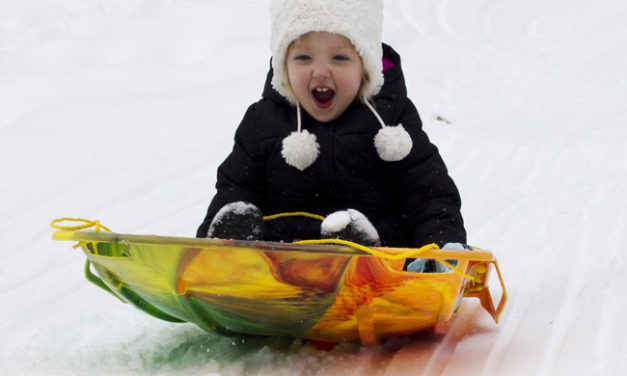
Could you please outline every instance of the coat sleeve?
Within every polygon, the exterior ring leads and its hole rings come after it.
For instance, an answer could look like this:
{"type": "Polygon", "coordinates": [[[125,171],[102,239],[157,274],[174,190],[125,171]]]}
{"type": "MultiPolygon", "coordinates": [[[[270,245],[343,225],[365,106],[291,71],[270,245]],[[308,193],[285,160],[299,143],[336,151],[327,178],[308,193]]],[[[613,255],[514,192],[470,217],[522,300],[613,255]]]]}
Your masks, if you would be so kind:
{"type": "Polygon", "coordinates": [[[409,226],[414,244],[418,246],[435,243],[441,246],[448,242],[466,243],[466,233],[461,212],[461,200],[459,192],[454,182],[450,176],[443,160],[440,155],[436,146],[432,144],[423,130],[419,114],[411,101],[407,98],[402,104],[400,122],[410,134],[413,144],[410,154],[400,162],[396,173],[400,197],[403,197],[401,204],[401,217],[409,226]]]}
{"type": "Polygon", "coordinates": [[[247,111],[235,134],[234,145],[230,154],[220,166],[217,171],[216,193],[209,206],[205,217],[198,229],[196,236],[202,238],[206,236],[210,224],[217,211],[225,205],[232,202],[241,201],[252,203],[258,206],[263,188],[264,164],[259,145],[256,141],[255,120],[255,110],[253,105],[247,111]]]}

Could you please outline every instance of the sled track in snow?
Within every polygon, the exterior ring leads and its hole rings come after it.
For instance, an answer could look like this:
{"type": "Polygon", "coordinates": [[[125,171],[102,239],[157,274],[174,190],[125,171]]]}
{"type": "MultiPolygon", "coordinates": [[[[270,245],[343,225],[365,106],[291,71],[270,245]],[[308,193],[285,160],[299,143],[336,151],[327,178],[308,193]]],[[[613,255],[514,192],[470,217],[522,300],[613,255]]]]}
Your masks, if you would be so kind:
{"type": "Polygon", "coordinates": [[[434,376],[444,374],[446,369],[449,365],[458,344],[468,333],[473,323],[476,314],[480,309],[480,304],[476,301],[470,302],[463,302],[446,335],[434,343],[423,343],[413,344],[405,347],[394,356],[384,375],[388,376],[401,375],[413,375],[434,376]]]}
{"type": "Polygon", "coordinates": [[[460,306],[459,310],[451,321],[451,325],[446,334],[435,335],[424,332],[408,338],[400,338],[388,339],[381,345],[370,348],[363,348],[353,355],[344,354],[340,355],[329,353],[329,360],[316,369],[304,369],[297,373],[302,376],[323,376],[327,375],[362,376],[385,376],[412,375],[433,376],[447,374],[447,368],[451,368],[454,375],[458,370],[456,365],[451,363],[458,344],[472,330],[474,320],[482,309],[478,301],[473,299],[466,299],[460,306]]]}

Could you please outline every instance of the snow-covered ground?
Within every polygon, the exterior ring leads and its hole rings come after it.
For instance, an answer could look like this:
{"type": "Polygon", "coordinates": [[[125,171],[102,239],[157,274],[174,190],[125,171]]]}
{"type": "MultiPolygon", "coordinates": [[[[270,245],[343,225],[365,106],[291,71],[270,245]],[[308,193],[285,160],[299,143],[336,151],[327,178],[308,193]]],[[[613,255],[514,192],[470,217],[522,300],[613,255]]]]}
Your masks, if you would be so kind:
{"type": "MultiPolygon", "coordinates": [[[[165,324],[121,303],[85,281],[82,275],[84,256],[65,242],[51,242],[48,222],[63,215],[99,219],[117,232],[192,236],[212,195],[216,167],[230,150],[233,133],[247,106],[260,96],[269,60],[269,20],[266,0],[0,0],[0,373],[4,375],[160,375],[427,374],[420,354],[428,338],[403,338],[369,350],[347,345],[327,354],[287,340],[234,338],[208,334],[190,324],[165,324]]],[[[422,114],[427,132],[440,149],[460,189],[470,242],[497,254],[510,292],[510,303],[499,326],[479,311],[466,336],[447,355],[443,374],[494,375],[620,375],[627,367],[626,289],[627,142],[627,3],[623,0],[386,0],[385,40],[402,54],[410,95],[422,114]]]]}

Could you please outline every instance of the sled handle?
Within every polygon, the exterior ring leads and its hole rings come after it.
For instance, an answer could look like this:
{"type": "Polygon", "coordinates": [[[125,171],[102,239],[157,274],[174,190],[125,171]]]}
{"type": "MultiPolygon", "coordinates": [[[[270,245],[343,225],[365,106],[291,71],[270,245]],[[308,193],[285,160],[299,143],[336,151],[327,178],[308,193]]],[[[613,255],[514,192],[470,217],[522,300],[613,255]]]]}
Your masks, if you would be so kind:
{"type": "Polygon", "coordinates": [[[126,304],[127,302],[115,293],[103,282],[101,278],[100,278],[91,271],[90,267],[91,263],[87,257],[85,264],[84,270],[85,278],[90,282],[96,286],[109,293],[121,301],[126,304]]]}
{"type": "Polygon", "coordinates": [[[508,299],[507,292],[497,259],[477,263],[471,267],[471,275],[473,276],[473,280],[469,282],[464,293],[464,297],[475,297],[479,299],[484,309],[492,316],[496,323],[499,323],[502,314],[508,299]],[[487,286],[489,267],[490,264],[492,264],[497,273],[502,291],[502,295],[497,306],[495,307],[489,287],[487,286]]]}
{"type": "Polygon", "coordinates": [[[119,290],[119,294],[114,292],[111,288],[107,286],[103,280],[90,270],[91,263],[89,257],[86,260],[84,271],[86,279],[93,284],[98,287],[114,296],[123,303],[130,303],[144,312],[152,316],[166,321],[179,323],[184,321],[162,311],[146,301],[130,289],[124,288],[119,290]]]}
{"type": "Polygon", "coordinates": [[[493,264],[497,273],[502,290],[502,296],[495,312],[494,320],[498,323],[499,321],[508,299],[507,291],[504,282],[497,260],[493,260],[493,264]]]}

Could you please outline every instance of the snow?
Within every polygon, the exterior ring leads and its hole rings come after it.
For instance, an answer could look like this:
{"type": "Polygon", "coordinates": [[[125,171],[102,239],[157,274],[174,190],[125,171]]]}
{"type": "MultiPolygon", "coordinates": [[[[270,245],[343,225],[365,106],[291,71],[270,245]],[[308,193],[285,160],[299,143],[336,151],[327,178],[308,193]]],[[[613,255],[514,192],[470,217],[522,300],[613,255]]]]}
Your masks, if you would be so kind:
{"type": "Polygon", "coordinates": [[[354,234],[359,234],[359,238],[368,239],[369,244],[380,244],[379,236],[376,229],[364,214],[355,209],[348,208],[350,209],[335,212],[327,215],[321,224],[321,230],[322,237],[337,237],[339,233],[345,231],[348,226],[354,234]]]}
{"type": "Polygon", "coordinates": [[[268,65],[270,29],[266,1],[158,0],[5,0],[0,2],[0,172],[0,370],[6,375],[195,375],[388,374],[427,373],[493,375],[620,375],[627,366],[622,351],[627,345],[625,278],[627,146],[627,3],[622,0],[498,0],[386,0],[384,39],[401,53],[410,95],[422,115],[427,132],[440,149],[461,192],[470,244],[491,250],[498,256],[511,300],[498,326],[480,310],[455,347],[442,347],[430,359],[446,358],[443,367],[424,367],[429,338],[401,338],[371,349],[346,345],[327,354],[285,339],[234,338],[205,333],[190,324],[163,323],[123,304],[86,282],[81,274],[85,257],[66,242],[51,242],[50,220],[65,216],[97,219],[117,232],[193,236],[213,194],[216,168],[231,149],[233,133],[247,106],[260,96],[268,65]]]}
{"type": "Polygon", "coordinates": [[[326,216],[324,220],[321,224],[321,233],[332,233],[341,231],[345,229],[349,225],[351,221],[351,217],[349,211],[337,211],[339,212],[332,213],[326,216]]]}
{"type": "Polygon", "coordinates": [[[217,211],[210,224],[206,236],[217,238],[228,238],[224,235],[229,233],[234,239],[255,240],[262,238],[263,234],[263,224],[262,213],[258,207],[248,202],[239,201],[226,204],[217,211]],[[231,229],[234,224],[237,224],[236,236],[231,229]],[[216,228],[223,228],[220,231],[219,229],[216,236],[216,228]]]}

